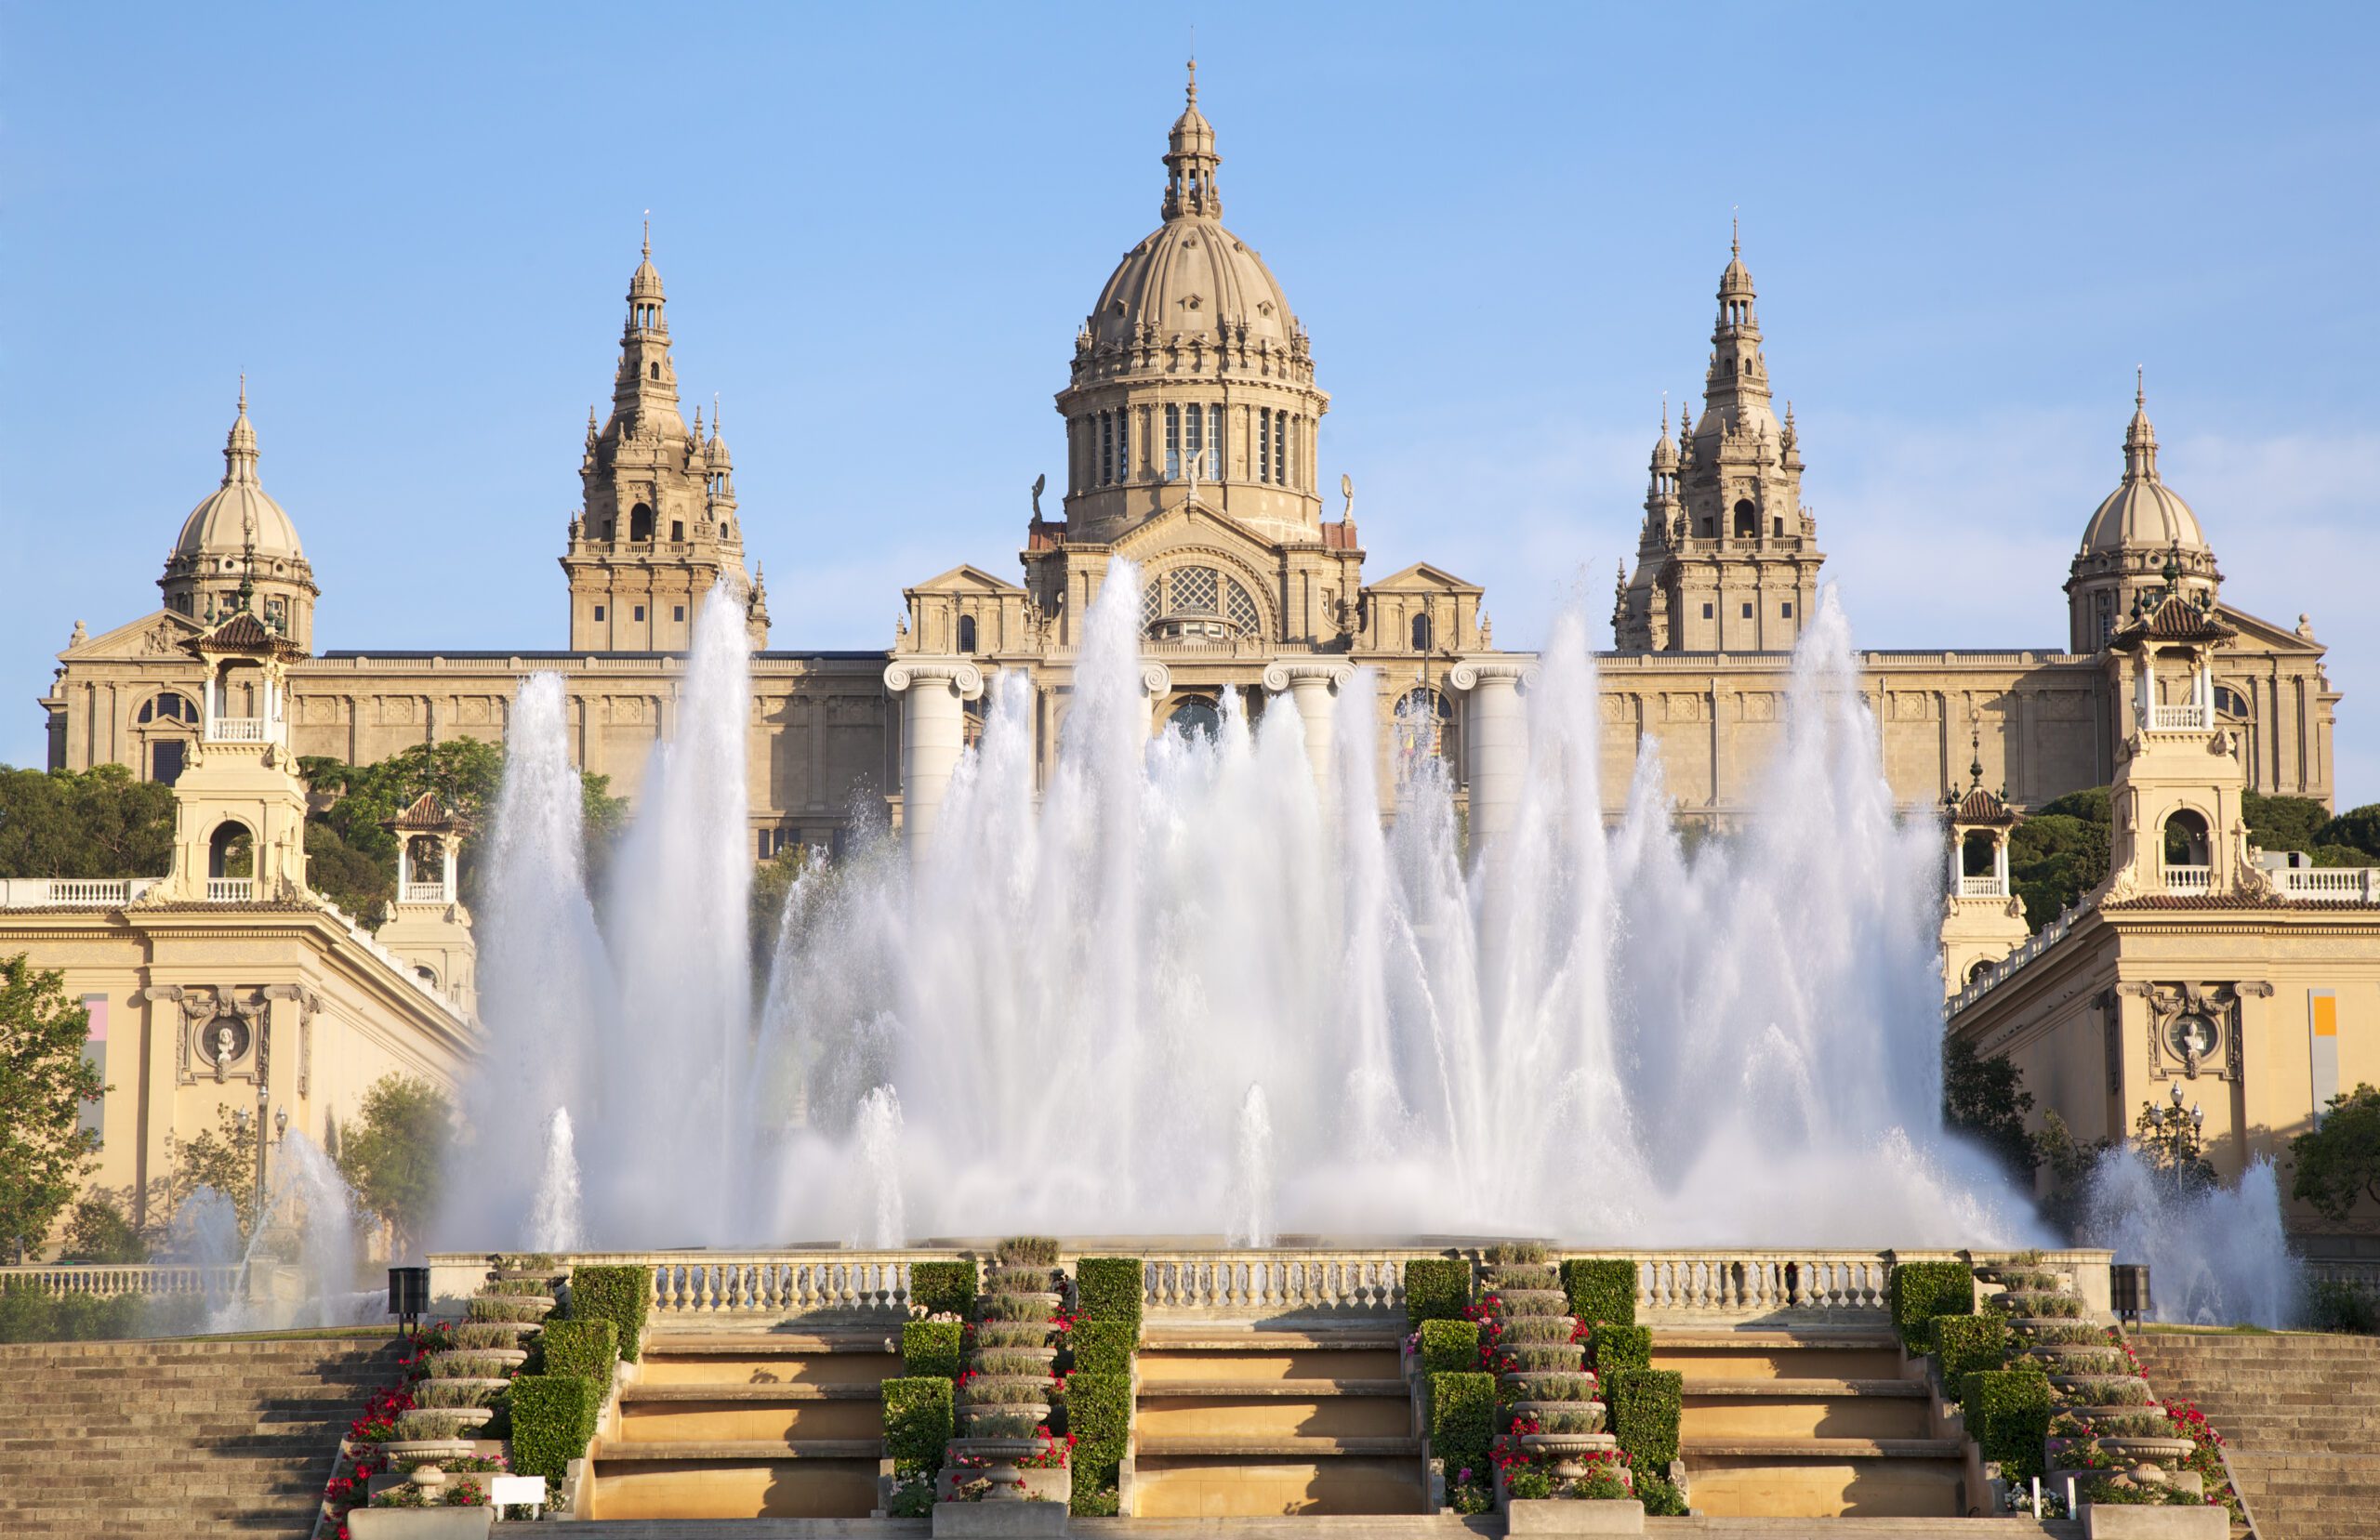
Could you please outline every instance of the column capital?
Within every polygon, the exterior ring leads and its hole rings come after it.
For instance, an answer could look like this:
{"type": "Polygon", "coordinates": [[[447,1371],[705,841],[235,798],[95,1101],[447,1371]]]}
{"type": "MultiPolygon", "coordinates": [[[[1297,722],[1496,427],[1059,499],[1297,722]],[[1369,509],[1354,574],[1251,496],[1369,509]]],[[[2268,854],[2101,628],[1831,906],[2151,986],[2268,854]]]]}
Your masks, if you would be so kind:
{"type": "Polygon", "coordinates": [[[980,669],[972,663],[961,658],[902,657],[890,664],[882,676],[886,688],[893,693],[906,692],[913,685],[944,686],[963,700],[978,699],[983,691],[983,677],[980,669]]]}
{"type": "Polygon", "coordinates": [[[1265,668],[1262,680],[1266,691],[1276,693],[1290,690],[1302,684],[1311,686],[1317,684],[1333,689],[1342,688],[1351,680],[1355,671],[1353,665],[1342,660],[1326,658],[1276,660],[1265,668]]]}
{"type": "Polygon", "coordinates": [[[1477,688],[1484,683],[1508,681],[1515,685],[1534,685],[1541,669],[1535,655],[1509,653],[1465,658],[1458,662],[1446,675],[1446,681],[1452,689],[1467,691],[1477,688]]]}
{"type": "Polygon", "coordinates": [[[1171,688],[1170,668],[1158,662],[1143,661],[1138,668],[1142,692],[1144,700],[1153,700],[1168,693],[1171,688]]]}

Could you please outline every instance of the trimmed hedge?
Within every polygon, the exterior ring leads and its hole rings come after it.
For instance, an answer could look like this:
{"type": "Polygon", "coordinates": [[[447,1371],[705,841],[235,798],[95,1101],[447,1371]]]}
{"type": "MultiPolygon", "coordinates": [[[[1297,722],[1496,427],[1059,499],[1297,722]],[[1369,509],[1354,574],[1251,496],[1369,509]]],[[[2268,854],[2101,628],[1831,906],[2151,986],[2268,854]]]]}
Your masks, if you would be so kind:
{"type": "Polygon", "coordinates": [[[586,1377],[607,1389],[612,1385],[618,1358],[616,1327],[610,1319],[560,1320],[543,1328],[539,1339],[544,1375],[586,1377]]]}
{"type": "Polygon", "coordinates": [[[1086,1318],[1078,1320],[1067,1336],[1074,1371],[1092,1374],[1130,1375],[1137,1343],[1138,1323],[1120,1320],[1086,1318]]]}
{"type": "Polygon", "coordinates": [[[641,1336],[654,1289],[654,1270],[650,1266],[582,1266],[573,1270],[566,1319],[581,1321],[602,1319],[610,1321],[615,1328],[618,1356],[631,1363],[641,1358],[641,1336]]]}
{"type": "Polygon", "coordinates": [[[881,1382],[885,1454],[894,1462],[896,1477],[903,1480],[930,1478],[940,1470],[954,1428],[952,1380],[935,1376],[890,1377],[881,1382]]]}
{"type": "Polygon", "coordinates": [[[1094,1320],[1130,1323],[1136,1327],[1141,1319],[1144,1289],[1144,1267],[1141,1259],[1123,1257],[1083,1257],[1078,1261],[1076,1272],[1077,1296],[1082,1316],[1094,1320]]]}
{"type": "MultiPolygon", "coordinates": [[[[79,1294],[52,1294],[33,1280],[20,1278],[0,1284],[0,1343],[116,1339],[159,1335],[150,1309],[151,1297],[129,1293],[104,1297],[79,1294]]],[[[153,1296],[158,1306],[169,1305],[173,1296],[153,1296]]],[[[185,1329],[204,1330],[202,1321],[192,1320],[185,1329]]]]}
{"type": "Polygon", "coordinates": [[[2042,1473],[2050,1415],[2051,1387],[2046,1375],[2035,1369],[1974,1371],[1964,1376],[1960,1397],[1967,1435],[1977,1442],[1983,1461],[2001,1463],[2003,1476],[2014,1482],[2042,1473]]]}
{"type": "Polygon", "coordinates": [[[1450,1320],[1425,1320],[1419,1325],[1421,1368],[1426,1374],[1466,1373],[1479,1369],[1479,1326],[1475,1322],[1450,1320]]]}
{"type": "Polygon", "coordinates": [[[1929,1350],[1932,1347],[1931,1324],[1935,1317],[1974,1314],[1975,1288],[1972,1268],[1957,1260],[1895,1263],[1890,1273],[1889,1291],[1892,1318],[1905,1349],[1914,1354],[1929,1350]]]}
{"type": "Polygon", "coordinates": [[[938,1377],[954,1380],[962,1369],[961,1347],[963,1328],[959,1323],[912,1321],[904,1323],[901,1345],[905,1375],[911,1377],[938,1377]]]}
{"type": "Polygon", "coordinates": [[[522,1375],[511,1380],[509,1398],[512,1468],[517,1474],[543,1476],[555,1482],[564,1478],[568,1462],[584,1454],[594,1434],[606,1389],[588,1376],[556,1375],[522,1375]]]}
{"type": "Polygon", "coordinates": [[[1408,1324],[1417,1327],[1425,1321],[1461,1319],[1464,1310],[1472,1303],[1472,1268],[1466,1260],[1452,1258],[1420,1258],[1406,1261],[1403,1281],[1408,1324]]]}
{"type": "Polygon", "coordinates": [[[1594,1327],[1591,1340],[1593,1368],[1598,1376],[1606,1379],[1622,1371],[1650,1368],[1651,1335],[1649,1328],[1618,1323],[1605,1323],[1594,1327]]]}
{"type": "Polygon", "coordinates": [[[1967,1373],[2003,1368],[2008,1361],[2010,1342],[2005,1318],[1991,1314],[1937,1316],[1928,1324],[1935,1352],[1940,1362],[1945,1387],[1959,1388],[1967,1373]]]}
{"type": "Polygon", "coordinates": [[[1636,1263],[1625,1258],[1574,1258],[1561,1263],[1560,1273],[1563,1287],[1569,1299],[1570,1312],[1592,1328],[1606,1324],[1633,1325],[1635,1321],[1635,1301],[1638,1283],[1636,1263]]]}
{"type": "Polygon", "coordinates": [[[1441,1460],[1449,1483],[1461,1480],[1460,1473],[1466,1467],[1474,1472],[1474,1481],[1488,1480],[1497,1400],[1495,1376],[1482,1371],[1433,1373],[1428,1376],[1427,1426],[1432,1454],[1441,1460]]]}
{"type": "Polygon", "coordinates": [[[964,1316],[970,1313],[979,1290],[977,1263],[972,1259],[959,1262],[919,1262],[911,1265],[909,1304],[931,1314],[953,1313],[964,1316]]]}
{"type": "Polygon", "coordinates": [[[1663,1469],[1678,1455],[1683,1375],[1675,1371],[1629,1368],[1613,1375],[1603,1384],[1611,1430],[1635,1468],[1663,1469]]]}
{"type": "Polygon", "coordinates": [[[1065,1430],[1075,1438],[1070,1511],[1091,1515],[1104,1510],[1104,1494],[1118,1486],[1120,1462],[1128,1446],[1133,1402],[1130,1375],[1078,1372],[1066,1376],[1064,1401],[1065,1430]]]}

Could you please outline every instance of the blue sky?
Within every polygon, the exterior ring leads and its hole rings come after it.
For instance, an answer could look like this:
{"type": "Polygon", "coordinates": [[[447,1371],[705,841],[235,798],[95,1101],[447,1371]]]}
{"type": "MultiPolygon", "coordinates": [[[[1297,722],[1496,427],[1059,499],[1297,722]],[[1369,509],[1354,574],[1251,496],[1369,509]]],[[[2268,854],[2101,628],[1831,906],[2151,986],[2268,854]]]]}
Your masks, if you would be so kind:
{"type": "Polygon", "coordinates": [[[1063,470],[1054,411],[1075,328],[1118,255],[1157,223],[1162,151],[1194,21],[1229,225],[1265,255],[1316,341],[1326,486],[1349,472],[1374,573],[1425,559],[1488,586],[1500,644],[1527,645],[1581,585],[1598,622],[1634,533],[1661,396],[1698,389],[1731,209],[1740,207],[1775,383],[1795,403],[1819,535],[1865,646],[2059,645],[2066,566],[2087,515],[2116,480],[2135,363],[2145,363],[2166,475],[2205,521],[2234,603],[2285,624],[2310,612],[2345,700],[2336,750],[2342,805],[2380,799],[2380,606],[2373,605],[2379,454],[2372,26],[2343,7],[1418,7],[1274,4],[1183,7],[9,7],[0,13],[0,275],[11,302],[0,530],[16,576],[0,609],[0,761],[40,762],[39,695],[74,619],[100,631],[153,609],[158,568],[185,512],[216,483],[238,372],[247,370],[266,484],[294,515],[322,586],[318,647],[554,647],[564,638],[562,548],[588,402],[605,400],[641,213],[650,207],[688,405],[722,394],[750,554],[767,564],[777,647],[885,646],[902,587],[964,560],[1012,573],[1034,475],[1063,470]]]}

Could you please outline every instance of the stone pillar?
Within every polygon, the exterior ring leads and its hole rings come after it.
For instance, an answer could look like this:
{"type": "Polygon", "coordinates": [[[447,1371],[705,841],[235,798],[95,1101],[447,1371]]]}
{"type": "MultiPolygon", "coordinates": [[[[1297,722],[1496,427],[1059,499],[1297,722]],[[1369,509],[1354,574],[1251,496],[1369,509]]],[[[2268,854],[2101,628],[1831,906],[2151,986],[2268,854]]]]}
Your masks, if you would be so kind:
{"type": "Polygon", "coordinates": [[[964,747],[964,702],[980,697],[984,683],[977,666],[959,658],[900,658],[888,666],[883,677],[888,690],[903,697],[901,767],[904,824],[912,859],[919,858],[928,847],[948,782],[964,747]]]}
{"type": "Polygon", "coordinates": [[[1509,831],[1515,820],[1525,774],[1527,733],[1517,690],[1536,673],[1532,660],[1506,655],[1461,661],[1447,676],[1449,686],[1467,694],[1465,734],[1470,763],[1470,846],[1474,853],[1509,831]]]}
{"type": "Polygon", "coordinates": [[[1353,678],[1353,666],[1340,660],[1319,659],[1277,661],[1267,667],[1263,678],[1265,688],[1276,695],[1288,692],[1300,714],[1310,768],[1326,808],[1330,802],[1334,691],[1353,678]]]}
{"type": "MultiPolygon", "coordinates": [[[[1139,699],[1144,739],[1154,737],[1157,730],[1154,715],[1156,704],[1170,691],[1170,671],[1164,664],[1144,661],[1140,668],[1141,689],[1139,699]]],[[[1054,757],[1054,743],[1050,749],[1054,757]]]]}

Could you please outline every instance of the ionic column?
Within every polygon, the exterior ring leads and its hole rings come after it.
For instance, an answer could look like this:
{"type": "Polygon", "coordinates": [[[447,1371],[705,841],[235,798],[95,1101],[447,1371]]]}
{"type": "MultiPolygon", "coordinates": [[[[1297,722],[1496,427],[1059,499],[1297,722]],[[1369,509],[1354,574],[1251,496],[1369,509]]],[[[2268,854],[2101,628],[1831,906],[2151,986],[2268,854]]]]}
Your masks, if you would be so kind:
{"type": "Polygon", "coordinates": [[[1288,691],[1299,713],[1303,730],[1305,748],[1317,790],[1328,807],[1330,795],[1330,770],[1333,732],[1333,692],[1353,678],[1353,666],[1339,660],[1313,659],[1276,662],[1268,666],[1262,679],[1267,691],[1276,695],[1288,691]]]}
{"type": "Polygon", "coordinates": [[[1536,673],[1533,660],[1510,655],[1461,661],[1448,675],[1448,685],[1468,694],[1464,732],[1470,759],[1470,844],[1474,853],[1510,830],[1516,817],[1526,769],[1527,731],[1517,688],[1536,673]]]}
{"type": "Polygon", "coordinates": [[[929,845],[946,787],[964,746],[964,702],[981,696],[983,676],[973,664],[956,658],[902,659],[888,665],[883,678],[889,691],[903,697],[901,774],[905,829],[912,860],[921,856],[929,845]]]}
{"type": "Polygon", "coordinates": [[[1156,703],[1170,691],[1170,670],[1163,664],[1144,660],[1140,666],[1141,689],[1139,698],[1144,740],[1153,737],[1157,730],[1154,716],[1156,703]]]}

